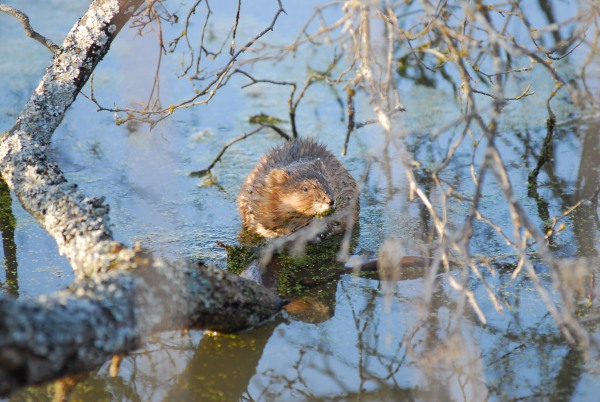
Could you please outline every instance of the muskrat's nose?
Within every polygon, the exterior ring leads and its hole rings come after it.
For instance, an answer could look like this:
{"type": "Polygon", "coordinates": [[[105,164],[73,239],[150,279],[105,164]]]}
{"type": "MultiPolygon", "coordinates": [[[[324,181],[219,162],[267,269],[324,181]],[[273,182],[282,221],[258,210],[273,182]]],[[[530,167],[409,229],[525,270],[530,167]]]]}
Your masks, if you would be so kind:
{"type": "Polygon", "coordinates": [[[334,207],[335,201],[333,198],[330,198],[329,201],[329,205],[330,207],[334,207]]]}

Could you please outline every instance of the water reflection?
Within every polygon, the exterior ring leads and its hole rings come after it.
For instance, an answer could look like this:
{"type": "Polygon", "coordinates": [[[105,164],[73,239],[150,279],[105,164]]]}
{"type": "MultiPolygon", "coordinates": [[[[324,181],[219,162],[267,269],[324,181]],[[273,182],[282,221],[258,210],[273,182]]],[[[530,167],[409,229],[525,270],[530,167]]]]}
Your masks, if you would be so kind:
{"type": "Polygon", "coordinates": [[[254,331],[233,336],[209,335],[204,336],[194,351],[194,355],[185,368],[178,376],[166,399],[179,401],[194,400],[228,401],[251,400],[248,389],[252,377],[256,375],[258,365],[267,344],[278,324],[273,322],[254,331]]]}
{"type": "MultiPolygon", "coordinates": [[[[302,296],[320,301],[325,308],[319,319],[298,320],[295,315],[236,336],[205,336],[199,331],[163,333],[123,360],[118,376],[110,377],[109,362],[75,385],[72,400],[404,400],[571,399],[597,396],[599,367],[579,350],[566,346],[545,306],[525,275],[511,279],[518,262],[504,255],[508,248],[492,228],[480,225],[471,250],[497,258],[480,270],[505,310],[498,314],[479,279],[460,270],[436,275],[431,284],[418,275],[387,282],[344,275],[302,289],[302,296]],[[472,289],[487,319],[485,326],[443,278],[449,274],[472,289]],[[425,311],[423,294],[429,285],[433,289],[425,311]]],[[[229,152],[214,175],[219,186],[201,187],[185,174],[210,162],[224,142],[247,130],[246,116],[286,106],[279,99],[257,91],[249,96],[236,92],[231,84],[203,110],[175,115],[173,121],[152,131],[143,125],[121,132],[85,102],[78,102],[55,137],[55,158],[86,194],[108,196],[117,235],[129,244],[140,238],[158,253],[176,258],[193,255],[222,263],[225,253],[215,242],[234,242],[239,225],[234,203],[241,179],[276,139],[268,134],[229,152]],[[207,127],[224,127],[215,135],[193,136],[207,127]],[[259,106],[250,103],[251,98],[259,99],[259,106]]],[[[538,197],[527,199],[526,179],[538,156],[544,134],[544,108],[534,105],[515,112],[516,118],[499,137],[514,186],[530,217],[541,227],[582,199],[591,199],[600,181],[600,122],[573,120],[563,104],[551,159],[541,168],[538,197]]],[[[427,245],[435,240],[431,217],[425,206],[410,201],[399,158],[392,147],[382,147],[382,132],[366,127],[352,144],[348,158],[343,161],[358,178],[371,151],[375,155],[361,194],[361,232],[355,252],[373,253],[388,235],[402,239],[398,246],[405,253],[427,255],[427,245]]],[[[457,106],[439,83],[427,82],[434,89],[408,88],[410,113],[397,120],[413,133],[402,139],[424,168],[415,170],[416,179],[430,199],[438,197],[428,166],[438,166],[456,132],[450,130],[433,139],[429,129],[441,123],[430,114],[451,120],[457,106]]],[[[564,219],[568,228],[551,238],[558,255],[583,257],[598,256],[600,222],[597,200],[583,203],[564,219]]],[[[2,285],[4,293],[26,293],[18,284],[14,220],[10,195],[0,188],[0,221],[3,238],[6,279],[2,285]]],[[[330,120],[332,106],[317,96],[308,99],[302,111],[303,134],[316,134],[334,150],[340,149],[332,133],[343,132],[344,125],[330,120]]],[[[150,41],[136,42],[126,36],[102,64],[138,78],[127,84],[142,92],[145,81],[124,43],[132,40],[147,55],[150,41]]],[[[443,179],[464,194],[472,187],[468,165],[481,156],[469,146],[458,150],[443,179]]],[[[575,298],[579,317],[591,317],[587,327],[596,335],[599,309],[589,303],[597,290],[593,271],[587,292],[575,298]]],[[[497,189],[490,186],[481,210],[510,232],[510,219],[502,216],[497,189]]],[[[29,232],[21,236],[33,241],[19,243],[21,253],[32,250],[45,256],[56,253],[54,241],[45,244],[29,232]]],[[[48,399],[53,391],[41,386],[14,395],[11,400],[48,399]]],[[[467,207],[459,200],[448,201],[449,226],[461,222],[467,207]]],[[[52,264],[34,254],[24,259],[21,275],[52,264]]],[[[36,293],[49,292],[48,275],[37,272],[36,293]]],[[[536,266],[547,289],[552,287],[545,266],[536,266]]],[[[106,81],[122,79],[100,71],[106,81]]],[[[414,80],[426,80],[424,70],[414,80]]],[[[300,282],[307,284],[308,274],[300,282]]]]}
{"type": "Polygon", "coordinates": [[[4,254],[5,283],[0,282],[0,291],[5,291],[7,294],[18,297],[19,291],[17,253],[17,247],[15,241],[15,229],[16,221],[12,211],[12,201],[10,191],[4,180],[0,177],[0,230],[2,234],[2,242],[4,254]]]}
{"type": "MultiPolygon", "coordinates": [[[[517,261],[493,265],[498,275],[485,278],[504,295],[503,303],[510,308],[502,315],[488,315],[489,323],[483,326],[469,308],[465,313],[455,293],[440,274],[436,282],[428,316],[421,320],[423,278],[415,278],[389,283],[343,275],[335,286],[334,311],[330,318],[317,324],[280,318],[255,330],[232,336],[210,335],[197,331],[164,333],[154,338],[143,349],[125,357],[116,378],[110,376],[109,363],[89,375],[75,386],[70,400],[203,400],[226,401],[277,400],[429,400],[546,399],[569,400],[579,395],[589,395],[590,388],[582,390],[579,385],[593,374],[594,360],[579,350],[566,345],[528,279],[522,276],[515,282],[510,278],[517,261]]],[[[45,397],[53,392],[52,388],[39,387],[29,389],[13,396],[14,401],[45,397]]],[[[599,308],[582,302],[581,315],[598,314],[599,308]]],[[[472,289],[483,294],[485,290],[474,280],[472,289]]]]}
{"type": "Polygon", "coordinates": [[[598,207],[598,194],[600,191],[600,134],[600,122],[596,120],[592,120],[582,127],[581,158],[579,165],[575,190],[573,200],[591,200],[582,204],[573,214],[573,225],[574,237],[578,244],[578,255],[585,257],[597,257],[599,253],[598,244],[598,239],[593,234],[600,229],[600,211],[598,207]]]}

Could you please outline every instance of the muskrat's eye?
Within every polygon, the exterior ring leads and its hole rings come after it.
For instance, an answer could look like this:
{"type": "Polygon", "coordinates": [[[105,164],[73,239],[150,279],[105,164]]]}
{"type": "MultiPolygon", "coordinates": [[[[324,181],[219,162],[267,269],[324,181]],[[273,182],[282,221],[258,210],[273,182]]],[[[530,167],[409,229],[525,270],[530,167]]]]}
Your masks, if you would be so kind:
{"type": "Polygon", "coordinates": [[[304,192],[308,192],[308,187],[306,186],[304,186],[303,189],[304,192]]]}

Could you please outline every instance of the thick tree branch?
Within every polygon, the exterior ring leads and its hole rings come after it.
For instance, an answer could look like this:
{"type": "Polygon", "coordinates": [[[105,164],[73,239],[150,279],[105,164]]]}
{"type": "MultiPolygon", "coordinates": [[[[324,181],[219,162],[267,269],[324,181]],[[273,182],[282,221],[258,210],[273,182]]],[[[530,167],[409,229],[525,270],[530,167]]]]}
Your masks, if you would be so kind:
{"type": "Polygon", "coordinates": [[[95,368],[117,353],[126,353],[139,347],[147,336],[157,331],[195,326],[222,332],[233,332],[256,326],[277,313],[282,305],[279,298],[264,287],[216,268],[195,266],[189,263],[169,263],[138,251],[128,249],[120,253],[127,270],[119,269],[76,282],[68,289],[51,296],[43,296],[33,302],[0,297],[0,396],[6,395],[20,387],[95,368]]]}
{"type": "Polygon", "coordinates": [[[64,115],[117,34],[143,0],[95,0],[68,35],[13,128],[0,138],[0,170],[6,182],[24,206],[56,240],[60,252],[66,255],[78,277],[83,279],[62,292],[30,301],[0,298],[0,395],[6,395],[19,387],[44,381],[95,367],[114,354],[127,352],[137,348],[147,336],[156,331],[192,326],[228,332],[249,328],[271,317],[281,309],[281,301],[275,294],[257,284],[215,268],[193,266],[182,262],[174,263],[155,258],[137,249],[130,249],[113,240],[109,226],[108,209],[102,199],[87,197],[78,192],[76,185],[68,183],[60,169],[46,159],[45,149],[64,115]]]}
{"type": "Polygon", "coordinates": [[[84,196],[76,190],[76,186],[68,183],[59,169],[47,161],[44,151],[55,129],[61,122],[66,112],[98,63],[107,52],[112,41],[134,11],[142,4],[144,0],[96,0],[68,34],[61,49],[56,53],[44,76],[11,130],[3,135],[0,141],[0,171],[8,185],[24,206],[56,240],[61,254],[66,255],[78,277],[109,269],[115,257],[114,250],[122,247],[112,240],[112,233],[108,226],[108,206],[103,205],[103,200],[84,196]]]}

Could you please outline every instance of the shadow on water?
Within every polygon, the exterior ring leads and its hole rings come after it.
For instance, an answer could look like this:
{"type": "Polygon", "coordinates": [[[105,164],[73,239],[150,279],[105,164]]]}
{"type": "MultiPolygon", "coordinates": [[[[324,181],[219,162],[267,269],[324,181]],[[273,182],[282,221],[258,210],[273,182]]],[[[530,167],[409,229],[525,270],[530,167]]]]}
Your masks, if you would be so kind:
{"type": "Polygon", "coordinates": [[[578,170],[574,200],[592,200],[582,204],[580,208],[574,211],[573,220],[574,237],[578,244],[578,254],[584,257],[598,257],[597,243],[598,239],[593,236],[594,231],[600,230],[600,210],[598,205],[600,188],[600,122],[596,121],[590,121],[584,128],[582,144],[582,152],[578,170]]]}
{"type": "Polygon", "coordinates": [[[2,233],[2,240],[4,255],[4,267],[6,275],[5,284],[0,283],[0,289],[10,295],[18,297],[19,293],[18,268],[17,257],[17,247],[15,241],[15,229],[16,221],[12,211],[12,201],[10,191],[4,180],[0,179],[0,230],[2,233]]]}
{"type": "Polygon", "coordinates": [[[280,322],[272,322],[253,331],[232,336],[212,335],[205,335],[196,349],[190,362],[177,378],[166,399],[177,401],[188,401],[201,399],[209,401],[233,401],[244,400],[252,377],[256,374],[259,363],[266,345],[280,322]],[[224,382],[227,386],[223,387],[224,382]]]}
{"type": "MultiPolygon", "coordinates": [[[[543,224],[545,232],[550,234],[562,229],[557,224],[559,220],[569,216],[573,223],[573,236],[576,243],[577,255],[581,257],[598,257],[597,240],[594,236],[594,232],[600,229],[600,219],[598,209],[598,202],[600,190],[600,138],[598,134],[599,126],[597,121],[591,121],[578,127],[570,126],[566,129],[577,130],[577,134],[581,139],[581,154],[574,186],[569,185],[568,180],[562,179],[558,170],[557,164],[564,156],[557,153],[553,138],[556,122],[553,115],[548,119],[546,134],[539,156],[534,152],[530,155],[537,160],[537,165],[530,173],[528,177],[528,196],[536,202],[538,216],[543,224]],[[549,182],[544,184],[547,196],[542,196],[538,191],[538,174],[542,168],[549,182]],[[546,197],[559,202],[563,215],[557,218],[552,217],[550,211],[550,203],[546,197]]],[[[533,150],[533,147],[525,137],[518,136],[524,148],[533,150]]],[[[556,249],[555,236],[551,235],[547,238],[550,246],[556,249]]],[[[595,288],[592,278],[591,289],[595,288]]],[[[569,167],[575,171],[574,166],[569,167]]]]}

